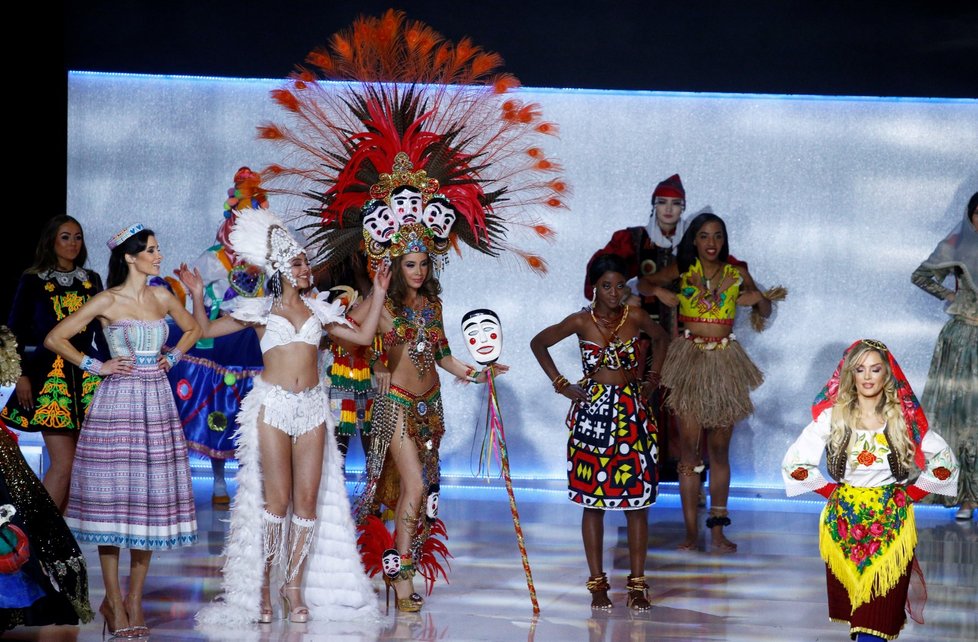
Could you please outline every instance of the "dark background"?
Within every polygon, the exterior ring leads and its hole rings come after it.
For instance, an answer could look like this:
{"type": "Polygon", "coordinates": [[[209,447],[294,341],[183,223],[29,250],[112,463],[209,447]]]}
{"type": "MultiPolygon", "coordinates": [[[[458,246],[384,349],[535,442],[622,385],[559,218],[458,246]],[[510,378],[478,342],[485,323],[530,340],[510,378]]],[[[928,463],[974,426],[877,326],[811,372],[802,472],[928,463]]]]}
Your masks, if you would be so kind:
{"type": "MultiPolygon", "coordinates": [[[[714,1],[591,0],[474,2],[434,0],[410,2],[280,0],[268,2],[216,0],[94,0],[86,2],[71,0],[63,4],[65,86],[69,70],[270,78],[285,77],[310,49],[325,44],[331,34],[348,26],[359,14],[378,15],[390,7],[404,10],[409,18],[424,21],[452,41],[468,36],[479,46],[502,54],[507,69],[528,86],[667,91],[978,98],[978,2],[855,2],[782,0],[714,1]]],[[[5,262],[0,290],[0,320],[5,319],[18,275],[30,264],[37,236],[46,218],[72,208],[65,200],[65,162],[53,172],[59,206],[27,217],[27,228],[5,262]]],[[[44,4],[33,11],[42,13],[51,7],[44,4]]],[[[89,266],[104,273],[105,266],[89,266]]]]}

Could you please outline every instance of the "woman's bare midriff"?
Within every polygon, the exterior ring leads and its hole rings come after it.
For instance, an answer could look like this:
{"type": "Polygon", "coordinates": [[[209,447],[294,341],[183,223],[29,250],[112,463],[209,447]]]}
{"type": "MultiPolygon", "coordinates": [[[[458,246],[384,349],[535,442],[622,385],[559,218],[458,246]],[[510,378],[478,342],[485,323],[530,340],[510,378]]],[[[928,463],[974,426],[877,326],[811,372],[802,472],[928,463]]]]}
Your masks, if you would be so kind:
{"type": "Polygon", "coordinates": [[[715,338],[723,338],[729,336],[732,332],[733,328],[729,325],[714,323],[684,322],[683,327],[694,335],[699,336],[715,338]]]}
{"type": "Polygon", "coordinates": [[[434,365],[423,377],[418,377],[418,371],[406,351],[409,346],[402,344],[389,350],[389,367],[391,371],[391,384],[417,395],[425,394],[439,379],[434,365]]]}
{"type": "Polygon", "coordinates": [[[264,367],[261,377],[264,382],[280,387],[291,392],[299,392],[313,388],[319,384],[318,359],[318,351],[316,346],[302,342],[295,342],[274,347],[263,354],[264,367]]]}

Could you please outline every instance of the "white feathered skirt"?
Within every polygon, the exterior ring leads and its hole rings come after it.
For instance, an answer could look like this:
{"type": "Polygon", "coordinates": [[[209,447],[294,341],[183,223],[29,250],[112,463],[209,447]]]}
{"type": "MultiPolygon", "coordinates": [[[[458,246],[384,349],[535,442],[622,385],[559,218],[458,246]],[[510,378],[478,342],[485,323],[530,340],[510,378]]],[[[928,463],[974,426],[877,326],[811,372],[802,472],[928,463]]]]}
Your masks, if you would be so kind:
{"type": "MultiPolygon", "coordinates": [[[[237,489],[231,507],[229,535],[226,544],[221,595],[197,613],[198,628],[208,628],[249,625],[258,620],[263,569],[262,536],[262,514],[264,503],[259,461],[257,420],[266,401],[284,399],[280,388],[264,382],[260,376],[254,379],[254,387],[243,401],[237,419],[238,427],[236,456],[239,466],[236,476],[237,489]]],[[[327,408],[325,413],[326,433],[325,453],[317,506],[318,525],[303,577],[304,596],[312,620],[366,620],[375,622],[379,618],[375,593],[362,567],[356,544],[356,536],[333,429],[333,419],[327,408]]],[[[310,412],[309,403],[322,397],[319,390],[293,394],[289,397],[291,408],[276,407],[278,417],[306,417],[310,412]]],[[[273,569],[271,584],[273,591],[284,582],[282,569],[273,569]]],[[[301,431],[299,427],[283,427],[285,432],[301,431]]]]}

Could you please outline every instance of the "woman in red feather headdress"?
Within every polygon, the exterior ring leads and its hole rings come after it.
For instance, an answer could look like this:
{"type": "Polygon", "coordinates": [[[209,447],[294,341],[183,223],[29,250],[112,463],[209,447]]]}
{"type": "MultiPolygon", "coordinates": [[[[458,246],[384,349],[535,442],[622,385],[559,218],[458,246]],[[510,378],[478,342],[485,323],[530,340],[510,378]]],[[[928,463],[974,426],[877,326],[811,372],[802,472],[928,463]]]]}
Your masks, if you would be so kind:
{"type": "MultiPolygon", "coordinates": [[[[364,529],[376,521],[369,519],[383,504],[395,511],[396,531],[385,570],[401,610],[420,610],[421,599],[410,582],[416,567],[426,578],[429,592],[448,550],[433,536],[445,532],[436,515],[439,470],[438,443],[444,430],[436,364],[459,378],[482,382],[486,375],[452,357],[443,330],[437,275],[447,262],[448,251],[465,245],[490,256],[511,255],[538,274],[547,272],[543,258],[515,246],[512,236],[517,230],[549,241],[554,234],[537,214],[564,207],[569,190],[558,163],[546,156],[541,142],[557,133],[556,125],[542,119],[540,106],[520,100],[513,92],[519,84],[511,75],[495,73],[502,61],[497,54],[484,51],[466,39],[453,44],[422,23],[407,20],[402,12],[391,10],[378,18],[359,18],[349,30],[333,35],[328,49],[314,50],[286,86],[272,93],[287,115],[287,122],[262,125],[259,136],[282,146],[290,163],[272,165],[263,172],[270,193],[285,193],[305,200],[314,259],[329,270],[357,251],[366,255],[371,271],[384,262],[392,263],[392,285],[379,322],[391,371],[391,388],[379,391],[373,409],[367,487],[359,503],[358,518],[364,529]]],[[[369,571],[380,572],[381,560],[365,559],[369,571]]],[[[378,546],[361,546],[366,558],[378,546]]]]}

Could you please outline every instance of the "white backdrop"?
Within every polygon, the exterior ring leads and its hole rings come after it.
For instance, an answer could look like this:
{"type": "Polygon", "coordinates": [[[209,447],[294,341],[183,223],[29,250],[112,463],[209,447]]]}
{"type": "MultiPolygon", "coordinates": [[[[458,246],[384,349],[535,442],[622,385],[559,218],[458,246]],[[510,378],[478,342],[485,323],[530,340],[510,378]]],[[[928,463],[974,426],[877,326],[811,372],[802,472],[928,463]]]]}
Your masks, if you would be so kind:
{"type": "MultiPolygon", "coordinates": [[[[934,342],[945,317],[939,302],[910,284],[910,274],[942,237],[962,220],[966,201],[978,188],[978,101],[590,91],[524,88],[525,97],[542,104],[545,118],[559,123],[562,134],[547,149],[562,162],[574,191],[569,210],[553,219],[558,241],[534,247],[548,259],[551,273],[543,278],[519,271],[512,263],[473,255],[454,257],[443,276],[445,321],[454,353],[469,358],[457,327],[464,312],[480,306],[496,309],[504,327],[503,361],[513,369],[498,382],[514,477],[562,478],[566,469],[564,416],[569,402],[555,394],[527,347],[534,333],[584,305],[582,290],[586,261],[618,228],[646,224],[651,190],[658,181],[678,171],[686,187],[689,213],[709,204],[727,223],[732,254],[749,262],[751,272],[761,285],[785,284],[790,293],[767,332],[753,333],[743,314],[734,330],[767,377],[754,397],[757,413],[736,427],[732,450],[735,485],[780,485],[779,463],[785,448],[809,419],[809,405],[849,343],[860,337],[880,338],[891,347],[919,396],[922,392],[934,342]]],[[[257,124],[282,117],[267,95],[281,81],[70,73],[69,78],[67,212],[82,221],[90,244],[90,266],[105,274],[108,252],[101,241],[134,221],[155,229],[164,250],[166,272],[197,256],[212,243],[235,169],[245,164],[256,170],[277,159],[275,147],[254,137],[257,124]]],[[[448,430],[442,449],[445,473],[468,474],[476,468],[473,441],[486,409],[482,388],[452,384],[443,376],[448,430]]],[[[571,379],[581,376],[576,342],[567,340],[551,350],[562,372],[571,379]]],[[[301,205],[271,198],[271,209],[287,215],[300,213],[301,205]]]]}

